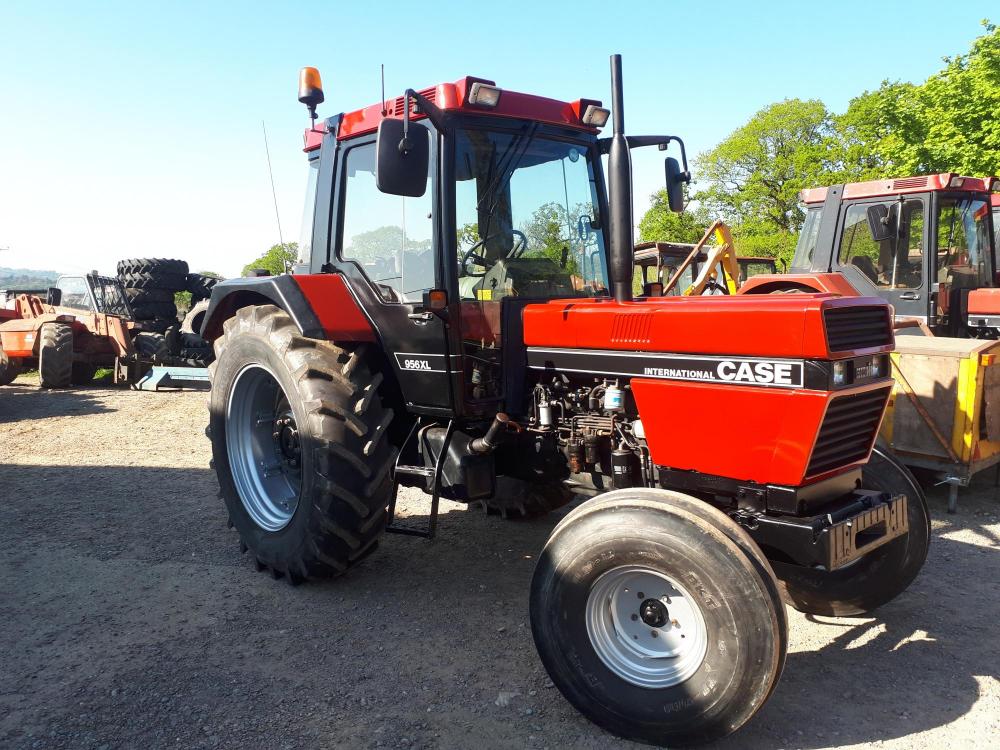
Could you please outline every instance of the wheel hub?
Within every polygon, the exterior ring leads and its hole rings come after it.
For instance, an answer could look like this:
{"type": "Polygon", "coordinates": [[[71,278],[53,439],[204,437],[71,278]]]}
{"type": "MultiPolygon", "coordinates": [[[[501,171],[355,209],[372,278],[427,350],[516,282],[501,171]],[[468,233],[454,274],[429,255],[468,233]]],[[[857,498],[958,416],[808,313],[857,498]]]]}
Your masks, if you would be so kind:
{"type": "Polygon", "coordinates": [[[301,458],[298,432],[294,417],[289,411],[275,419],[273,437],[283,462],[290,468],[298,468],[301,458]]]}
{"type": "Polygon", "coordinates": [[[639,615],[643,622],[647,625],[654,628],[659,628],[666,624],[668,619],[668,611],[665,605],[660,601],[653,599],[647,599],[640,604],[639,615]]]}
{"type": "Polygon", "coordinates": [[[708,635],[704,617],[697,601],[676,581],[658,570],[632,565],[610,569],[600,576],[591,587],[586,606],[586,625],[591,644],[602,662],[620,678],[640,687],[665,688],[683,683],[699,669],[707,653],[708,635]]]}
{"type": "Polygon", "coordinates": [[[287,397],[272,372],[258,363],[247,366],[237,374],[230,392],[226,416],[226,444],[230,468],[239,497],[250,518],[261,528],[270,532],[278,531],[289,523],[298,505],[301,486],[301,469],[302,455],[299,431],[287,397]]]}

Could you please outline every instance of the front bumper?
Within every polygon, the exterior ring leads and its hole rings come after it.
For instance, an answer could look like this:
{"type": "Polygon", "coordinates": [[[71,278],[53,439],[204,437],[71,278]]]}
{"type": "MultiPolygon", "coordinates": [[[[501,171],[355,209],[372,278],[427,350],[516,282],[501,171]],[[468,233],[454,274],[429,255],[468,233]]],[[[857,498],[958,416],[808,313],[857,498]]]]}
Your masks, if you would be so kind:
{"type": "Polygon", "coordinates": [[[739,512],[733,516],[751,535],[760,547],[778,552],[782,559],[798,565],[832,571],[846,566],[908,532],[908,498],[904,495],[892,495],[856,489],[850,497],[828,509],[826,513],[809,517],[772,516],[739,512]]]}

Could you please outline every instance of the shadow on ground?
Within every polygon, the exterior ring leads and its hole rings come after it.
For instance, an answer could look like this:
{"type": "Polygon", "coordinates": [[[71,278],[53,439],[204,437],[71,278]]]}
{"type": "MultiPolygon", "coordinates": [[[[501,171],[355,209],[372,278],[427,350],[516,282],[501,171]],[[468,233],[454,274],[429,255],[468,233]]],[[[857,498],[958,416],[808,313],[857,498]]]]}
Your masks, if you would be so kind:
{"type": "MultiPolygon", "coordinates": [[[[496,746],[607,747],[612,739],[584,719],[551,687],[534,651],[527,614],[527,595],[534,559],[561,513],[541,521],[512,523],[445,502],[436,542],[387,535],[376,552],[342,579],[295,588],[255,572],[226,523],[213,472],[203,469],[91,466],[1,466],[5,501],[0,506],[0,657],[0,744],[21,748],[45,737],[44,746],[173,745],[188,747],[257,746],[496,746]],[[503,692],[514,694],[507,705],[497,705],[503,692]]],[[[981,529],[982,520],[967,502],[964,512],[937,523],[928,566],[911,589],[872,618],[807,622],[792,615],[793,647],[780,685],[757,719],[719,747],[816,747],[887,740],[949,724],[970,710],[980,696],[975,677],[1000,673],[994,627],[1000,619],[1000,591],[969,601],[968,581],[1000,581],[1000,558],[995,534],[974,545],[949,538],[949,533],[981,529]]],[[[407,494],[400,505],[412,523],[425,520],[426,495],[407,494]]],[[[943,501],[935,496],[935,518],[943,518],[943,501]]]]}
{"type": "Polygon", "coordinates": [[[40,388],[36,385],[16,383],[0,388],[0,424],[32,419],[41,419],[62,416],[103,413],[114,411],[101,403],[97,396],[99,388],[93,387],[53,390],[40,388]]]}

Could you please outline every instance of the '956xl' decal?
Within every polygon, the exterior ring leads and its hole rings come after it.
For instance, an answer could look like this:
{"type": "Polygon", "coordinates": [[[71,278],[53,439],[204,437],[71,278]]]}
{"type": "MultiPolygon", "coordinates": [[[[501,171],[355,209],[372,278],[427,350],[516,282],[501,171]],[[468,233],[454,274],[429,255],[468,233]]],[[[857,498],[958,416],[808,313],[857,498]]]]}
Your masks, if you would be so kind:
{"type": "Polygon", "coordinates": [[[755,385],[788,388],[804,388],[804,362],[800,360],[706,356],[596,350],[552,349],[529,347],[527,353],[529,368],[537,370],[551,370],[603,375],[755,385]]]}

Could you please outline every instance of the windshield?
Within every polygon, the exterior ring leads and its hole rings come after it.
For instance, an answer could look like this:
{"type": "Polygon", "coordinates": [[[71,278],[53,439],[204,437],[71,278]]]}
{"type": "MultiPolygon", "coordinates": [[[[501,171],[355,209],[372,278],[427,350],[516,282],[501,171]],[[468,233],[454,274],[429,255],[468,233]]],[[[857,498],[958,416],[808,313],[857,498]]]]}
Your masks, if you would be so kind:
{"type": "Polygon", "coordinates": [[[976,288],[989,284],[989,203],[980,197],[942,197],[938,203],[937,220],[937,281],[949,283],[955,288],[976,288]]]}
{"type": "Polygon", "coordinates": [[[807,209],[805,220],[797,244],[792,264],[793,270],[811,270],[814,253],[820,224],[821,207],[807,209]]]}
{"type": "Polygon", "coordinates": [[[583,145],[537,135],[538,125],[529,123],[517,132],[500,132],[475,129],[459,130],[455,145],[456,215],[459,287],[462,299],[494,301],[505,296],[544,297],[606,295],[607,277],[604,239],[597,210],[599,205],[592,150],[583,145]]]}

